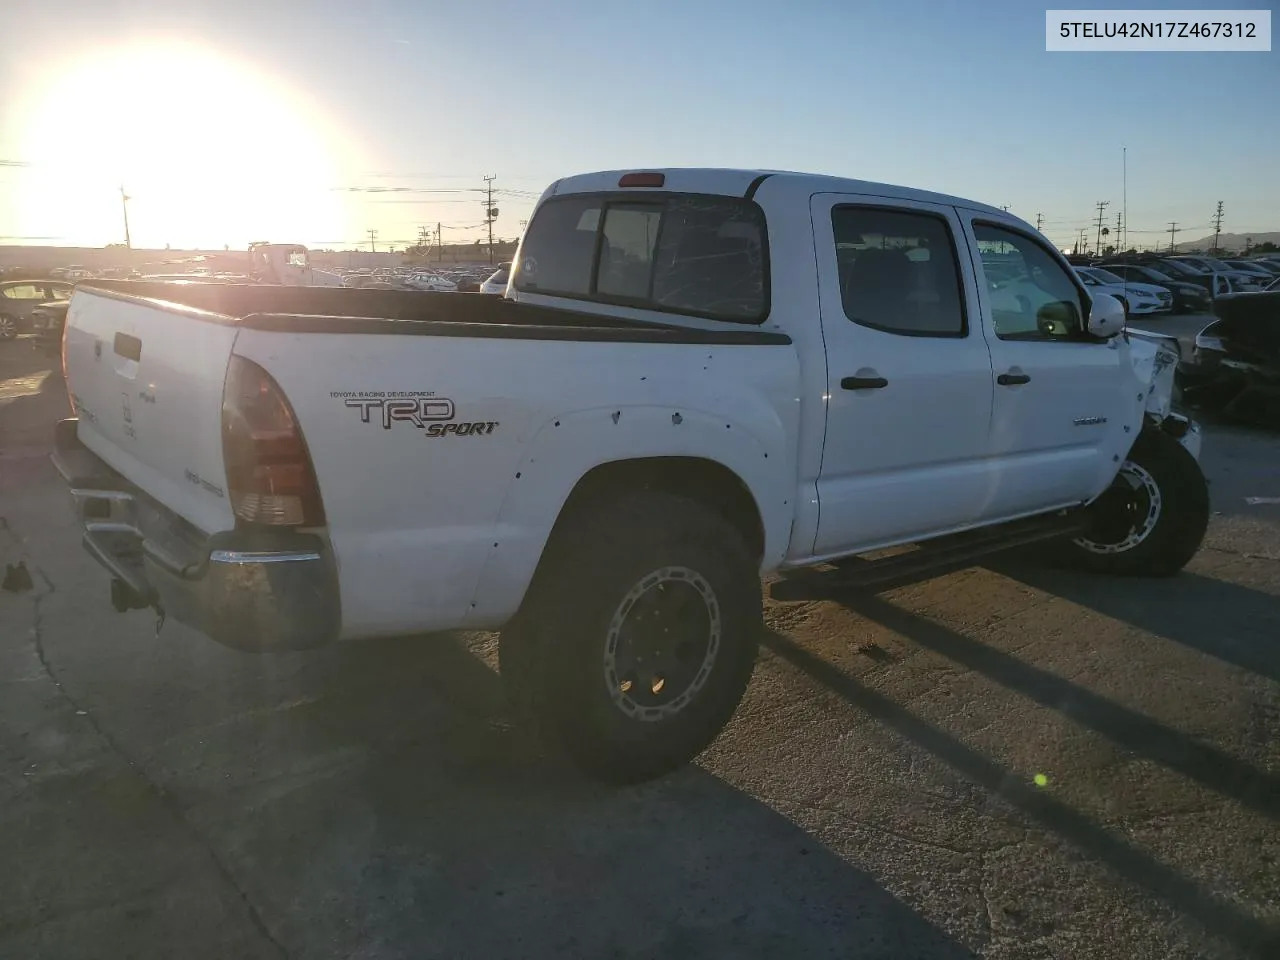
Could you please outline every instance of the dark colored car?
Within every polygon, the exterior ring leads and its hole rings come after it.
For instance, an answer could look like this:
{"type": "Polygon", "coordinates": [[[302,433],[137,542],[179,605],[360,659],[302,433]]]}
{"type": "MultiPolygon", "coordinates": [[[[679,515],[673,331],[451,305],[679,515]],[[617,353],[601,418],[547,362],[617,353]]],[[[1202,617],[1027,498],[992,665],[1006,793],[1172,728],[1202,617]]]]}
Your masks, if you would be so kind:
{"type": "Polygon", "coordinates": [[[460,276],[455,279],[458,292],[468,292],[475,293],[479,292],[483,278],[472,276],[460,276]]]}
{"type": "Polygon", "coordinates": [[[1273,427],[1280,427],[1280,295],[1279,291],[1243,293],[1218,297],[1214,305],[1215,320],[1197,334],[1191,363],[1179,365],[1177,379],[1184,403],[1189,406],[1212,411],[1233,420],[1273,427]]]}
{"type": "Polygon", "coordinates": [[[1108,261],[1098,265],[1130,282],[1154,284],[1167,288],[1173,294],[1173,310],[1178,313],[1200,313],[1207,312],[1211,304],[1211,298],[1208,291],[1202,286],[1185,280],[1175,278],[1161,271],[1155,266],[1147,264],[1123,261],[1108,261]]]}
{"type": "Polygon", "coordinates": [[[1214,291],[1214,284],[1213,275],[1184,262],[1165,258],[1153,258],[1140,259],[1134,262],[1150,267],[1175,279],[1198,285],[1212,296],[1214,291]]]}
{"type": "Polygon", "coordinates": [[[62,281],[40,280],[12,280],[0,284],[0,340],[10,340],[31,329],[31,316],[37,305],[56,300],[69,300],[75,284],[62,281]]]}
{"type": "Polygon", "coordinates": [[[54,300],[37,305],[30,313],[30,332],[37,346],[51,352],[59,352],[70,300],[54,300]]]}

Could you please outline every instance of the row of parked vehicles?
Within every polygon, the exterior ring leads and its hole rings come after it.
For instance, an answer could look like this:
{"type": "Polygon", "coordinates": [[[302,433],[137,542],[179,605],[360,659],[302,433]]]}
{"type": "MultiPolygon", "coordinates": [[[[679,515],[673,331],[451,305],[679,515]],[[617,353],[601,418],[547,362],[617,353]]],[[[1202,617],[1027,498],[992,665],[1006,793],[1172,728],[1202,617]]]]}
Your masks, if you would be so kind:
{"type": "Polygon", "coordinates": [[[1219,259],[1207,256],[1143,254],[1112,258],[1069,257],[1082,282],[1094,293],[1106,293],[1119,299],[1131,316],[1143,316],[1162,313],[1207,313],[1212,302],[1220,297],[1280,288],[1280,254],[1264,254],[1252,259],[1219,259]]]}
{"type": "Polygon", "coordinates": [[[346,274],[343,281],[344,286],[365,289],[387,289],[414,290],[422,292],[453,292],[499,294],[505,292],[511,264],[507,262],[499,265],[497,270],[489,273],[478,273],[473,269],[430,270],[412,267],[365,269],[353,271],[346,274]]]}

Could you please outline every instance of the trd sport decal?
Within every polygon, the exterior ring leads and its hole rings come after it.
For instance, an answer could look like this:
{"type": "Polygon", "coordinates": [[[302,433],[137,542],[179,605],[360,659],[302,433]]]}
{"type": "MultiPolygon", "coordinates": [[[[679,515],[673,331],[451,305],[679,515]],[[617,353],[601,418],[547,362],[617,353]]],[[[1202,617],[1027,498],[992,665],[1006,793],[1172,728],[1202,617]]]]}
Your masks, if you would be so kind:
{"type": "Polygon", "coordinates": [[[384,430],[390,430],[393,422],[406,422],[424,431],[424,436],[431,438],[450,436],[488,436],[500,425],[495,421],[455,422],[456,410],[453,400],[433,396],[401,397],[395,398],[372,396],[366,394],[353,396],[337,393],[347,407],[357,410],[362,423],[379,422],[384,430]]]}

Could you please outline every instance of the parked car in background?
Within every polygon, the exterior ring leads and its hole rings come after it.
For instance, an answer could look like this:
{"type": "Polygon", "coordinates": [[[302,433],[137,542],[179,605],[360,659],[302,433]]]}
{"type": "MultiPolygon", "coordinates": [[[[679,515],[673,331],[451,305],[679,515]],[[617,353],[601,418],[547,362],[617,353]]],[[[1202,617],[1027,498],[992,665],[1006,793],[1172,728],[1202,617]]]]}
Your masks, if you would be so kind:
{"type": "Polygon", "coordinates": [[[1256,279],[1258,283],[1264,286],[1280,275],[1280,263],[1263,263],[1240,259],[1232,259],[1223,261],[1227,265],[1238,271],[1248,274],[1256,279]]]}
{"type": "Polygon", "coordinates": [[[501,296],[505,294],[510,276],[512,262],[499,263],[498,269],[481,284],[479,292],[484,294],[501,296]]]}
{"type": "Polygon", "coordinates": [[[1172,311],[1172,293],[1164,288],[1145,283],[1131,283],[1124,278],[1099,267],[1074,266],[1074,270],[1091,294],[1105,293],[1118,299],[1130,315],[1147,315],[1172,311]]]}
{"type": "Polygon", "coordinates": [[[1272,427],[1280,425],[1280,279],[1273,282],[1277,292],[1248,293],[1221,297],[1214,304],[1216,319],[1197,334],[1191,361],[1179,365],[1176,378],[1185,403],[1193,407],[1212,410],[1220,416],[1241,422],[1272,427]]]}
{"type": "Polygon", "coordinates": [[[30,333],[37,347],[51,354],[55,354],[59,351],[68,309],[70,304],[70,298],[42,303],[34,307],[30,320],[30,333]]]}
{"type": "Polygon", "coordinates": [[[1153,268],[1176,279],[1198,285],[1212,297],[1215,290],[1214,274],[1182,261],[1156,255],[1143,255],[1128,261],[1153,268]]]}
{"type": "Polygon", "coordinates": [[[483,278],[472,275],[463,275],[453,278],[458,292],[475,293],[479,293],[483,282],[483,278]]]}
{"type": "Polygon", "coordinates": [[[429,273],[415,273],[404,279],[403,283],[408,288],[421,291],[438,292],[456,292],[458,288],[456,283],[444,277],[429,273]]]}
{"type": "Polygon", "coordinates": [[[1184,262],[1209,274],[1225,276],[1231,279],[1233,288],[1247,290],[1250,286],[1259,287],[1256,277],[1250,273],[1234,269],[1225,263],[1214,258],[1203,256],[1179,255],[1167,259],[1184,262]]]}
{"type": "Polygon", "coordinates": [[[0,340],[10,340],[30,330],[31,315],[37,306],[48,301],[69,299],[75,285],[69,282],[49,280],[15,280],[0,284],[0,340]]]}
{"type": "Polygon", "coordinates": [[[1139,263],[1109,261],[1105,261],[1096,265],[1128,281],[1157,286],[1168,290],[1172,295],[1173,311],[1177,313],[1198,313],[1207,311],[1211,304],[1210,292],[1201,285],[1182,279],[1177,279],[1160,271],[1157,267],[1139,263]]]}

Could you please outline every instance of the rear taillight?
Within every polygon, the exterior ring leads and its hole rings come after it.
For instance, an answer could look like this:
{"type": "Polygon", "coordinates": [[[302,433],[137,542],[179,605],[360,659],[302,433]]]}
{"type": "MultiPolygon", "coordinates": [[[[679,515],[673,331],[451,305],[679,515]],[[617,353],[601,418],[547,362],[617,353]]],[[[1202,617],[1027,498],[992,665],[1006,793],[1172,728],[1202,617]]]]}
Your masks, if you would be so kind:
{"type": "Polygon", "coordinates": [[[274,526],[319,526],[325,524],[323,508],[310,456],[293,410],[275,380],[261,367],[239,356],[232,356],[224,389],[222,416],[223,451],[232,506],[235,515],[246,522],[274,526]]]}

